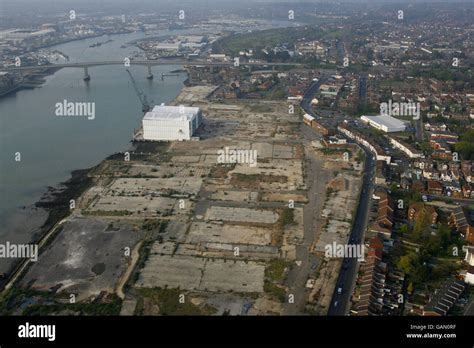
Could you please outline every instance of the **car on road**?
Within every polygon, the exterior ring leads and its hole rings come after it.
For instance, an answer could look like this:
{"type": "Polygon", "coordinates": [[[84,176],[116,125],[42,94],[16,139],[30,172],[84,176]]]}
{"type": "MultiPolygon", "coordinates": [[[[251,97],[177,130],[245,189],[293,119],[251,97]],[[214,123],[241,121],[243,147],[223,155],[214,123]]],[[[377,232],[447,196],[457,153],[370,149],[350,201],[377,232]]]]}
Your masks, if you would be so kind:
{"type": "Polygon", "coordinates": [[[337,292],[339,295],[342,294],[342,289],[343,291],[342,287],[339,287],[337,290],[337,292]]]}
{"type": "Polygon", "coordinates": [[[338,301],[335,301],[334,303],[334,307],[337,307],[338,303],[338,301]]]}

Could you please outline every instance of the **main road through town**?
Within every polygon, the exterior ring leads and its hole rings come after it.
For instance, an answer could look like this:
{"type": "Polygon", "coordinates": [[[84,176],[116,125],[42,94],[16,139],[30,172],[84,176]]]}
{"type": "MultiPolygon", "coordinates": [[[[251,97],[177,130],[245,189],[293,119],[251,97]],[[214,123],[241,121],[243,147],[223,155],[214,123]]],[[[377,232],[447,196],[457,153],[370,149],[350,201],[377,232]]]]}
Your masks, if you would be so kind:
{"type": "MultiPolygon", "coordinates": [[[[316,236],[315,231],[321,228],[318,220],[324,203],[325,184],[329,179],[328,175],[323,169],[323,161],[308,150],[311,146],[312,141],[316,141],[321,140],[322,136],[310,128],[302,124],[303,145],[307,148],[306,152],[308,180],[307,184],[308,186],[309,200],[303,209],[304,224],[303,241],[296,249],[296,258],[297,264],[291,268],[286,280],[288,287],[288,296],[291,294],[294,298],[294,303],[285,302],[283,306],[283,315],[295,315],[304,313],[308,295],[307,290],[305,286],[310,272],[314,272],[315,267],[319,262],[318,257],[310,252],[310,247],[314,243],[316,236]]],[[[313,81],[306,91],[300,105],[305,112],[314,116],[310,106],[310,102],[319,89],[320,85],[325,78],[318,81],[313,81]]]]}
{"type": "MultiPolygon", "coordinates": [[[[372,153],[367,149],[362,147],[365,153],[366,160],[365,161],[364,174],[359,201],[349,241],[350,244],[364,243],[364,233],[367,227],[372,194],[373,194],[373,182],[375,171],[375,159],[372,153]]],[[[328,315],[346,315],[349,311],[350,299],[355,287],[355,283],[359,266],[356,258],[349,258],[344,260],[333,295],[328,313],[328,315]],[[338,288],[342,288],[342,293],[338,293],[338,288]]],[[[305,93],[301,105],[304,111],[314,117],[319,118],[311,109],[311,100],[319,89],[320,85],[326,81],[328,77],[325,75],[321,75],[320,79],[312,83],[305,93]]],[[[305,261],[302,268],[306,268],[309,266],[308,257],[305,257],[305,261]]]]}
{"type": "MultiPolygon", "coordinates": [[[[375,159],[373,154],[363,147],[366,156],[363,181],[358,205],[350,237],[350,244],[358,244],[364,242],[364,233],[367,227],[372,194],[373,194],[373,180],[375,172],[375,159]]],[[[328,315],[345,315],[349,313],[350,300],[354,290],[359,264],[357,258],[345,258],[336,285],[328,313],[328,315]],[[338,289],[342,287],[342,291],[339,295],[338,289]]]]}

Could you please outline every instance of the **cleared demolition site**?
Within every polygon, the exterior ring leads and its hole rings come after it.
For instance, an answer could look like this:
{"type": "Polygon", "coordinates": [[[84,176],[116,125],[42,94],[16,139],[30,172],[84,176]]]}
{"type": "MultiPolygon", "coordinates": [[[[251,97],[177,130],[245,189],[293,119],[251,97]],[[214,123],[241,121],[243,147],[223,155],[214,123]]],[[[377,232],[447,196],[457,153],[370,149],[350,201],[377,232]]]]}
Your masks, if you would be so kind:
{"type": "Polygon", "coordinates": [[[87,173],[94,183],[78,198],[70,215],[58,225],[54,241],[44,249],[40,258],[26,273],[20,283],[22,289],[12,301],[18,301],[20,314],[22,301],[33,299],[35,305],[28,308],[31,313],[49,313],[110,314],[133,315],[241,315],[326,314],[342,260],[324,258],[324,246],[333,242],[347,243],[359,192],[362,165],[352,153],[348,160],[339,152],[325,153],[313,145],[320,136],[303,124],[301,112],[288,113],[288,102],[237,100],[226,103],[209,103],[208,96],[215,90],[215,86],[185,87],[173,104],[200,107],[204,119],[197,133],[199,140],[168,142],[137,142],[128,153],[115,153],[87,173]],[[218,163],[218,150],[227,149],[255,151],[258,163],[218,163]],[[90,309],[90,303],[101,304],[90,309]]]}

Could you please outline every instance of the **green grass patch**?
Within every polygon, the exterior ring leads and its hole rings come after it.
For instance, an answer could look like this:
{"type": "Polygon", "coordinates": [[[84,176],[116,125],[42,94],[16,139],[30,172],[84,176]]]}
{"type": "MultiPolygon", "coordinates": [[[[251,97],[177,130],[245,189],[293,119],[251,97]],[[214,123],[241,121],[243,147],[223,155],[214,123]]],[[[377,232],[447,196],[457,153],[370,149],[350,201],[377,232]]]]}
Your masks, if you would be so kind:
{"type": "Polygon", "coordinates": [[[282,210],[282,211],[279,218],[278,223],[281,227],[283,227],[287,225],[295,223],[294,222],[294,210],[290,208],[287,207],[282,210]]]}
{"type": "Polygon", "coordinates": [[[51,304],[36,304],[28,307],[23,311],[22,315],[35,316],[39,316],[50,315],[64,311],[71,311],[81,315],[104,316],[119,315],[121,309],[122,301],[116,294],[109,294],[107,297],[98,301],[68,304],[59,303],[51,304]]]}
{"type": "Polygon", "coordinates": [[[125,216],[132,215],[133,213],[129,211],[125,210],[116,210],[110,211],[96,210],[94,211],[82,210],[82,214],[84,215],[95,216],[125,216]]]}
{"type": "Polygon", "coordinates": [[[268,294],[276,298],[279,302],[284,303],[286,298],[286,293],[285,289],[277,285],[267,281],[265,281],[264,286],[264,291],[268,294]]]}
{"type": "Polygon", "coordinates": [[[285,269],[290,267],[291,263],[287,261],[279,259],[275,259],[275,260],[270,261],[268,265],[265,270],[265,276],[274,282],[283,282],[285,275],[285,269]]]}
{"type": "Polygon", "coordinates": [[[207,315],[214,314],[215,310],[213,307],[209,306],[198,307],[189,301],[185,295],[184,299],[184,303],[180,303],[180,295],[184,293],[179,289],[146,288],[142,289],[138,289],[138,293],[142,296],[150,300],[151,304],[156,304],[160,309],[160,315],[207,315]]]}

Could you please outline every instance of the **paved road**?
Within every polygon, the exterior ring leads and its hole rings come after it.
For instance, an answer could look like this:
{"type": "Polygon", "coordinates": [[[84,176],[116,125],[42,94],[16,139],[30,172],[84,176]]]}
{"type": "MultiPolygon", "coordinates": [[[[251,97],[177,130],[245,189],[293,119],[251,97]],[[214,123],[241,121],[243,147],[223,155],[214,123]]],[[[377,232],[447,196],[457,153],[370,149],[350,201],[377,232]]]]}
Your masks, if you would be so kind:
{"type": "Polygon", "coordinates": [[[472,300],[470,300],[468,304],[465,306],[465,310],[463,315],[466,316],[474,316],[474,301],[472,300]]]}
{"type": "MultiPolygon", "coordinates": [[[[318,231],[322,230],[318,220],[324,201],[326,187],[325,183],[328,179],[327,175],[322,168],[323,162],[308,150],[311,146],[311,142],[315,140],[321,140],[322,136],[306,125],[302,125],[303,141],[307,158],[307,176],[308,194],[309,202],[305,204],[303,209],[304,228],[303,243],[297,246],[296,251],[296,259],[301,265],[294,265],[288,274],[285,283],[288,287],[288,294],[294,295],[295,303],[291,304],[286,302],[283,306],[283,314],[288,315],[303,314],[307,300],[308,292],[305,286],[310,272],[315,271],[316,267],[319,263],[318,257],[310,252],[310,247],[314,242],[318,231]]],[[[313,81],[306,91],[300,106],[309,114],[315,116],[311,109],[310,103],[316,93],[317,93],[322,82],[326,80],[326,77],[322,77],[319,81],[313,81]]]]}
{"type": "Polygon", "coordinates": [[[316,255],[310,252],[310,248],[313,244],[322,228],[322,223],[320,220],[320,215],[324,204],[326,189],[326,183],[330,178],[329,172],[323,169],[324,161],[316,156],[314,152],[310,149],[312,141],[322,139],[320,135],[306,125],[303,125],[303,132],[307,163],[306,169],[307,173],[308,197],[309,201],[303,206],[304,232],[303,243],[297,246],[296,251],[296,260],[302,263],[299,265],[294,265],[288,275],[285,282],[288,287],[288,294],[294,294],[295,304],[285,303],[283,307],[283,315],[290,315],[303,314],[309,293],[305,286],[309,275],[315,272],[320,260],[316,255]]]}
{"type": "MultiPolygon", "coordinates": [[[[371,204],[371,198],[373,191],[373,179],[375,171],[375,161],[372,154],[365,148],[366,157],[363,182],[358,206],[351,233],[349,244],[356,244],[363,243],[364,239],[364,233],[367,227],[369,212],[371,204]]],[[[358,270],[358,262],[356,258],[346,258],[341,269],[334,292],[329,310],[327,315],[346,315],[349,311],[350,299],[354,289],[358,270]],[[338,294],[338,287],[343,289],[341,294],[338,294]]]]}
{"type": "Polygon", "coordinates": [[[300,104],[304,111],[310,115],[316,118],[320,118],[312,111],[311,104],[311,100],[312,100],[319,89],[321,84],[325,82],[328,78],[327,76],[323,75],[321,75],[318,81],[313,81],[306,91],[300,104]]]}
{"type": "Polygon", "coordinates": [[[343,66],[344,60],[344,59],[346,56],[346,54],[343,42],[342,42],[339,40],[337,40],[336,43],[336,51],[337,61],[337,65],[342,66],[343,66]]]}
{"type": "Polygon", "coordinates": [[[359,81],[359,105],[364,106],[366,105],[367,91],[367,76],[363,75],[361,75],[359,81]]]}
{"type": "Polygon", "coordinates": [[[417,120],[415,120],[415,125],[416,137],[417,141],[421,142],[424,140],[423,123],[422,117],[420,116],[421,117],[417,120]]]}
{"type": "MultiPolygon", "coordinates": [[[[364,175],[360,198],[350,237],[350,244],[363,243],[365,229],[366,231],[373,189],[373,179],[375,172],[375,161],[371,152],[363,147],[366,157],[364,175]]],[[[328,313],[328,315],[344,315],[348,313],[350,300],[355,284],[358,268],[358,263],[356,259],[345,259],[338,279],[328,313]],[[342,284],[343,292],[338,295],[337,290],[342,284]],[[334,305],[337,300],[337,306],[334,305]]],[[[304,95],[301,105],[305,112],[316,118],[320,118],[313,113],[310,103],[312,99],[317,92],[321,84],[327,80],[327,76],[322,75],[319,80],[312,83],[304,95]]],[[[360,98],[365,102],[367,86],[367,77],[362,75],[361,80],[360,98]]],[[[308,134],[304,137],[308,140],[308,134]]]]}
{"type": "Polygon", "coordinates": [[[447,202],[452,202],[457,205],[474,205],[474,199],[462,198],[455,198],[447,196],[432,195],[428,194],[427,196],[431,199],[439,200],[447,202]]]}

